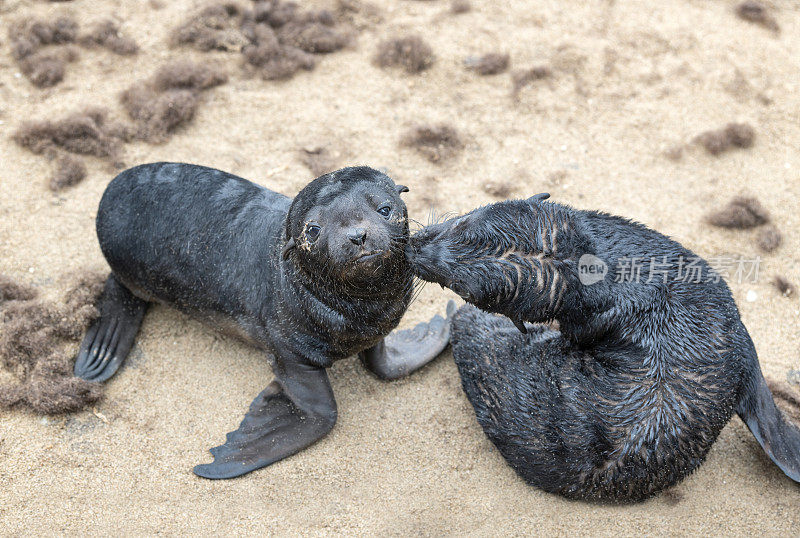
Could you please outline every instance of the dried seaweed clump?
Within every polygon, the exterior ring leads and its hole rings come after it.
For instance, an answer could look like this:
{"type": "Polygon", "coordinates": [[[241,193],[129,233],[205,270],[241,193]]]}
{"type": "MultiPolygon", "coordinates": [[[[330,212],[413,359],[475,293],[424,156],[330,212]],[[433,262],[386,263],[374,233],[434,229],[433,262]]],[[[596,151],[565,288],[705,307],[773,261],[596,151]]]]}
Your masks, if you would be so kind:
{"type": "Polygon", "coordinates": [[[525,87],[536,81],[548,78],[552,75],[552,70],[546,66],[537,66],[523,70],[519,70],[512,73],[513,95],[517,95],[525,87]]]}
{"type": "Polygon", "coordinates": [[[371,2],[359,0],[337,0],[337,6],[336,13],[339,20],[345,22],[354,28],[361,29],[373,26],[384,21],[384,17],[380,8],[371,2]]]}
{"type": "Polygon", "coordinates": [[[127,113],[136,124],[135,134],[137,138],[153,143],[164,143],[173,131],[193,118],[199,104],[201,92],[212,87],[225,83],[228,75],[216,67],[185,61],[177,61],[162,66],[150,80],[134,84],[120,95],[120,100],[127,113]]]}
{"type": "Polygon", "coordinates": [[[484,183],[482,188],[486,193],[499,198],[507,198],[514,190],[513,186],[508,181],[489,181],[484,183]]]}
{"type": "Polygon", "coordinates": [[[23,284],[21,284],[2,274],[0,274],[0,306],[7,301],[28,301],[34,299],[37,295],[36,289],[30,286],[23,284]]]}
{"type": "Polygon", "coordinates": [[[73,377],[73,359],[68,345],[77,341],[98,313],[94,305],[102,290],[104,277],[98,274],[86,274],[77,279],[60,304],[51,303],[36,299],[34,291],[5,277],[0,277],[0,346],[0,365],[16,379],[0,386],[0,407],[24,405],[39,413],[50,414],[73,411],[98,400],[102,394],[101,385],[73,377]],[[21,298],[18,293],[20,289],[27,291],[21,298]]]}
{"type": "Polygon", "coordinates": [[[316,60],[313,55],[297,47],[281,44],[274,29],[264,24],[253,25],[250,31],[251,43],[243,50],[247,65],[254,67],[264,80],[278,80],[289,79],[300,70],[312,70],[316,65],[316,60]]]}
{"type": "Polygon", "coordinates": [[[53,176],[51,179],[49,186],[52,191],[58,191],[66,187],[72,186],[83,180],[86,176],[87,172],[85,164],[82,160],[71,155],[66,154],[59,157],[56,162],[56,168],[53,176]]]}
{"type": "Polygon", "coordinates": [[[773,286],[785,297],[789,297],[796,294],[796,289],[794,285],[785,277],[780,275],[776,275],[772,281],[773,286]]]}
{"type": "Polygon", "coordinates": [[[780,28],[776,20],[765,5],[755,0],[747,0],[740,3],[736,8],[736,13],[738,17],[746,21],[758,24],[774,32],[779,32],[780,28]]]}
{"type": "Polygon", "coordinates": [[[436,163],[447,159],[455,155],[463,148],[464,144],[455,128],[446,124],[438,124],[434,125],[419,125],[406,132],[401,139],[401,145],[415,149],[430,161],[436,163]]]}
{"type": "Polygon", "coordinates": [[[60,120],[44,120],[24,122],[13,136],[15,142],[36,154],[47,154],[56,155],[59,150],[82,155],[90,155],[114,161],[118,158],[123,142],[130,139],[130,133],[126,125],[108,120],[108,112],[101,108],[88,108],[80,112],[71,114],[60,120]]]}
{"type": "Polygon", "coordinates": [[[77,53],[72,48],[65,48],[58,50],[42,50],[42,47],[53,45],[64,45],[72,43],[76,40],[78,26],[75,20],[67,16],[58,16],[50,20],[27,18],[18,21],[10,25],[8,33],[12,56],[17,62],[23,74],[36,86],[41,88],[54,86],[64,79],[65,63],[73,61],[77,58],[77,53]]]}
{"type": "Polygon", "coordinates": [[[469,0],[452,0],[450,7],[450,12],[453,14],[461,14],[469,12],[472,8],[471,4],[469,0]]]}
{"type": "Polygon", "coordinates": [[[50,189],[57,190],[76,183],[85,177],[86,171],[82,161],[66,154],[91,155],[108,161],[115,166],[121,166],[120,157],[123,143],[130,140],[132,134],[130,128],[124,124],[109,120],[107,110],[99,108],[88,108],[83,111],[71,114],[59,120],[41,120],[24,122],[13,135],[13,140],[18,144],[36,154],[43,154],[50,158],[57,158],[55,174],[50,182],[50,189]]]}
{"type": "Polygon", "coordinates": [[[485,76],[498,74],[507,70],[510,63],[510,55],[502,53],[490,53],[478,58],[467,58],[465,61],[466,68],[474,71],[480,75],[485,76]]]}
{"type": "Polygon", "coordinates": [[[12,24],[9,29],[9,37],[12,55],[19,65],[22,72],[35,86],[43,88],[54,86],[64,79],[66,63],[75,61],[78,55],[76,49],[71,44],[77,42],[85,46],[102,46],[118,54],[125,55],[135,54],[138,50],[136,43],[130,38],[120,34],[118,26],[111,20],[103,21],[95,25],[88,34],[78,37],[78,24],[72,17],[61,15],[50,19],[24,18],[12,24]],[[42,49],[47,46],[61,46],[58,48],[42,49]]]}
{"type": "Polygon", "coordinates": [[[380,44],[374,61],[380,67],[402,67],[409,74],[419,73],[431,67],[436,59],[431,48],[420,36],[409,36],[402,38],[395,38],[384,41],[380,44]]]}
{"type": "Polygon", "coordinates": [[[232,2],[228,2],[207,6],[174,29],[171,38],[174,44],[179,45],[184,44],[193,46],[202,51],[218,50],[231,51],[240,51],[249,42],[240,30],[247,13],[241,6],[232,2]]]}
{"type": "Polygon", "coordinates": [[[137,53],[139,48],[136,42],[131,38],[122,34],[118,26],[114,21],[107,19],[99,22],[94,25],[88,33],[80,38],[80,44],[90,47],[97,46],[103,47],[119,55],[132,55],[137,53]]]}
{"type": "Polygon", "coordinates": [[[202,65],[189,61],[179,60],[162,66],[153,77],[152,84],[157,91],[166,91],[176,89],[182,89],[196,91],[202,91],[226,83],[228,79],[227,74],[218,68],[207,65],[202,65]]]}
{"type": "Polygon", "coordinates": [[[99,108],[89,108],[56,121],[46,120],[24,122],[13,136],[14,142],[37,154],[43,154],[51,159],[56,159],[56,168],[49,187],[54,191],[74,184],[86,177],[85,163],[68,154],[91,155],[108,161],[115,167],[123,166],[120,160],[123,144],[136,138],[155,143],[164,142],[176,128],[192,119],[200,102],[202,91],[227,82],[227,75],[216,67],[184,61],[177,61],[165,65],[149,80],[135,84],[120,95],[120,100],[127,113],[134,121],[134,125],[109,120],[107,110],[99,108]]]}
{"type": "Polygon", "coordinates": [[[268,27],[274,30],[279,43],[284,46],[294,47],[312,54],[330,53],[344,48],[350,41],[350,34],[338,25],[336,17],[330,10],[317,10],[299,11],[295,3],[278,0],[255,2],[253,16],[256,26],[268,27]]]}
{"type": "MultiPolygon", "coordinates": [[[[278,38],[282,45],[295,47],[309,53],[331,53],[343,48],[350,42],[350,36],[336,28],[336,21],[334,15],[326,10],[312,11],[297,15],[294,19],[276,27],[278,38]]],[[[256,13],[256,20],[260,21],[260,15],[257,4],[256,13]]],[[[277,4],[272,1],[265,4],[277,4]]]]}
{"type": "Polygon", "coordinates": [[[341,49],[349,43],[350,35],[339,26],[333,13],[327,10],[311,11],[301,11],[295,3],[278,0],[256,1],[251,9],[245,9],[235,3],[229,2],[208,6],[174,30],[172,38],[174,44],[187,44],[204,51],[214,50],[241,51],[248,65],[256,67],[265,80],[288,79],[301,69],[310,70],[317,64],[313,54],[330,53],[341,49]]]}
{"type": "Polygon", "coordinates": [[[681,144],[672,144],[663,151],[663,155],[668,159],[675,162],[679,161],[683,158],[684,154],[684,146],[681,144]]]}
{"type": "Polygon", "coordinates": [[[757,246],[764,252],[771,252],[779,248],[783,241],[782,233],[774,226],[767,226],[760,231],[757,237],[757,246]]]}
{"type": "Polygon", "coordinates": [[[243,51],[248,65],[255,67],[264,80],[277,80],[290,78],[299,70],[312,70],[316,64],[316,59],[314,55],[332,53],[345,47],[351,41],[351,35],[339,25],[333,13],[327,10],[311,11],[300,11],[295,3],[273,0],[256,2],[253,11],[253,21],[244,23],[244,31],[250,43],[243,51]]]}
{"type": "Polygon", "coordinates": [[[712,225],[725,228],[740,229],[747,229],[756,227],[769,222],[769,214],[756,198],[749,197],[735,197],[729,202],[727,206],[718,211],[709,214],[706,219],[712,225]]]}
{"type": "Polygon", "coordinates": [[[732,148],[747,148],[752,147],[755,137],[755,131],[750,125],[741,123],[729,123],[722,129],[703,132],[695,138],[695,142],[703,146],[708,153],[712,155],[718,155],[732,148]]]}
{"type": "Polygon", "coordinates": [[[336,169],[337,159],[326,147],[314,147],[304,148],[300,150],[300,159],[310,170],[317,177],[332,171],[336,169]]]}

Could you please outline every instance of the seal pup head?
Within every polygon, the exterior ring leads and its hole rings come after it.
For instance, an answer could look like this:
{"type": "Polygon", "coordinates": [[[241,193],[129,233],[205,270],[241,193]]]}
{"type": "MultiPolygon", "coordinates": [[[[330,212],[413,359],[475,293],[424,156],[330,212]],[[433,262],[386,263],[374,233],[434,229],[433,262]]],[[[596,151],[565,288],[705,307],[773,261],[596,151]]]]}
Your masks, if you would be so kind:
{"type": "Polygon", "coordinates": [[[407,187],[395,184],[388,176],[371,168],[362,166],[345,168],[318,177],[301,190],[292,203],[286,219],[283,258],[293,258],[301,269],[319,280],[340,285],[350,285],[367,289],[385,287],[385,279],[395,277],[407,268],[404,252],[409,236],[407,209],[399,194],[408,191],[407,187]]]}
{"type": "Polygon", "coordinates": [[[562,304],[568,288],[564,264],[559,255],[567,246],[570,225],[566,213],[556,205],[544,202],[550,195],[541,193],[526,200],[510,200],[487,205],[460,216],[425,227],[410,239],[407,255],[416,275],[424,280],[435,282],[456,292],[466,301],[486,311],[503,314],[512,319],[520,330],[525,331],[523,321],[546,321],[552,319],[562,304]]]}

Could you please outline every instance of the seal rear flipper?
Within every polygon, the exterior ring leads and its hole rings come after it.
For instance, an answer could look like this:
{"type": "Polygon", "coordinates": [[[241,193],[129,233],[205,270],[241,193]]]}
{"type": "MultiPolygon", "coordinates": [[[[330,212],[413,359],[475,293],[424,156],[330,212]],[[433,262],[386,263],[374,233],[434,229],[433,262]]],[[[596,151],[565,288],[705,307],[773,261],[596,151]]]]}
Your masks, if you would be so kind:
{"type": "Polygon", "coordinates": [[[382,379],[389,380],[397,379],[410,374],[436,358],[449,344],[452,317],[456,309],[454,301],[450,300],[447,305],[445,318],[437,314],[427,323],[420,323],[412,329],[394,331],[375,346],[363,351],[359,355],[366,368],[382,379]]]}
{"type": "Polygon", "coordinates": [[[195,466],[193,470],[196,475],[210,479],[225,479],[237,477],[281,460],[298,452],[324,437],[334,426],[337,414],[335,402],[326,371],[321,368],[295,366],[291,367],[291,372],[276,370],[277,380],[272,382],[254,400],[238,429],[227,434],[226,443],[210,450],[214,458],[213,463],[195,466]]]}
{"type": "Polygon", "coordinates": [[[746,388],[745,394],[737,408],[737,412],[746,424],[759,443],[775,464],[789,477],[796,482],[800,482],[800,429],[789,421],[786,417],[776,406],[772,395],[761,372],[757,370],[756,375],[746,388]]]}
{"type": "Polygon", "coordinates": [[[147,302],[136,297],[111,274],[107,279],[99,305],[100,317],[92,323],[82,341],[74,366],[74,374],[83,379],[95,382],[102,382],[113,376],[128,355],[140,326],[147,307],[147,302]]]}

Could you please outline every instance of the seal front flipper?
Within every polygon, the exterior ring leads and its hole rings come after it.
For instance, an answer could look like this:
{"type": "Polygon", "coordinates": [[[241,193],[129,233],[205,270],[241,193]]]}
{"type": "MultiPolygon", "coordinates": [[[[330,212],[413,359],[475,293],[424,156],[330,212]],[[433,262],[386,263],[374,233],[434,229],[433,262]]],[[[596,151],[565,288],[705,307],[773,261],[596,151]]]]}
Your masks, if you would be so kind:
{"type": "Polygon", "coordinates": [[[401,378],[417,370],[437,357],[449,344],[452,317],[456,309],[454,301],[450,300],[447,306],[445,319],[439,315],[434,316],[428,323],[420,323],[412,329],[394,331],[375,346],[363,351],[359,355],[365,367],[381,379],[390,380],[401,378]]]}
{"type": "Polygon", "coordinates": [[[766,453],[779,468],[790,478],[796,482],[800,482],[800,429],[789,421],[785,415],[776,407],[773,397],[759,368],[756,366],[756,373],[749,382],[745,384],[743,397],[736,410],[766,453]]]}
{"type": "Polygon", "coordinates": [[[222,479],[233,478],[274,463],[298,452],[324,437],[333,427],[336,421],[337,409],[326,369],[303,364],[286,364],[276,361],[274,367],[276,379],[255,398],[238,429],[227,434],[226,444],[210,449],[215,461],[209,464],[198,465],[192,470],[199,476],[210,479],[222,479]]]}
{"type": "Polygon", "coordinates": [[[140,326],[147,307],[147,302],[136,297],[111,274],[106,281],[99,305],[100,317],[92,323],[82,341],[74,367],[74,375],[89,381],[100,382],[107,380],[116,372],[129,353],[140,326]]]}

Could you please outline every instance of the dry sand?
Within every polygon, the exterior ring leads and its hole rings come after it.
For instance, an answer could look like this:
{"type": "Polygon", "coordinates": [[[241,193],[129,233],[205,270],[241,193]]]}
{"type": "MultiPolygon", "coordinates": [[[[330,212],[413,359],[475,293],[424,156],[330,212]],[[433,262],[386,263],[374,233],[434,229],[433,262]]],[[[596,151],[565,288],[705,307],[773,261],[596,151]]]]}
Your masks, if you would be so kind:
{"type": "MultiPolygon", "coordinates": [[[[59,296],[58,276],[79,268],[105,269],[94,233],[94,216],[102,191],[114,173],[105,162],[89,159],[87,180],[55,195],[47,189],[52,164],[16,146],[9,137],[23,119],[60,116],[84,104],[103,104],[118,113],[117,93],[174,56],[219,60],[229,67],[231,82],[210,91],[194,122],[163,145],[131,144],[123,154],[126,165],[161,160],[187,161],[223,168],[291,196],[312,178],[297,150],[321,144],[340,154],[340,164],[362,163],[385,168],[395,180],[412,188],[406,198],[411,216],[425,222],[430,210],[463,211],[494,199],[481,189],[485,182],[511,182],[511,197],[550,191],[556,201],[626,215],[666,233],[706,258],[729,254],[756,256],[755,232],[712,229],[702,217],[734,194],[756,194],[785,235],[784,245],[764,258],[758,283],[730,283],[767,375],[782,380],[789,369],[800,368],[800,300],[780,297],[768,281],[777,272],[800,284],[800,6],[793,0],[772,0],[781,34],[735,18],[730,0],[473,2],[473,11],[453,17],[447,1],[379,1],[384,22],[367,24],[352,48],[323,58],[316,69],[279,83],[241,76],[236,55],[168,49],[168,30],[199,3],[186,0],[159,2],[0,0],[0,271],[39,287],[46,296],[59,296]],[[40,91],[19,75],[5,38],[8,21],[27,13],[46,14],[62,10],[75,12],[84,24],[113,13],[142,48],[138,56],[120,57],[103,50],[84,50],[58,86],[40,91]],[[432,68],[418,75],[375,67],[370,61],[381,39],[411,31],[423,34],[438,57],[432,68]],[[419,122],[452,122],[466,138],[466,149],[454,158],[436,165],[398,143],[405,129],[419,122]],[[662,152],[730,121],[745,121],[756,129],[755,147],[712,156],[690,146],[676,162],[662,152]],[[555,76],[532,84],[513,99],[509,73],[484,78],[464,69],[464,58],[496,51],[511,53],[512,69],[550,64],[555,76]]],[[[237,480],[213,482],[194,477],[191,466],[211,459],[207,451],[237,426],[249,402],[271,380],[270,368],[260,354],[166,308],[154,307],[147,316],[129,364],[108,385],[106,397],[92,410],[45,419],[24,410],[0,411],[0,534],[333,534],[424,535],[723,534],[800,535],[800,488],[773,466],[738,418],[733,418],[699,471],[666,495],[636,506],[602,506],[567,501],[524,485],[484,436],[464,398],[450,352],[410,378],[389,384],[374,379],[354,360],[341,361],[330,372],[340,411],[339,423],[329,437],[298,455],[237,480]]],[[[429,286],[407,314],[404,327],[442,310],[449,294],[429,286]]]]}

